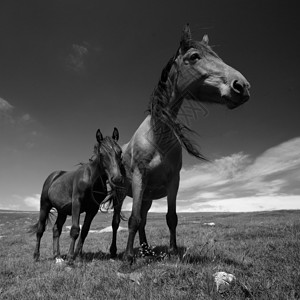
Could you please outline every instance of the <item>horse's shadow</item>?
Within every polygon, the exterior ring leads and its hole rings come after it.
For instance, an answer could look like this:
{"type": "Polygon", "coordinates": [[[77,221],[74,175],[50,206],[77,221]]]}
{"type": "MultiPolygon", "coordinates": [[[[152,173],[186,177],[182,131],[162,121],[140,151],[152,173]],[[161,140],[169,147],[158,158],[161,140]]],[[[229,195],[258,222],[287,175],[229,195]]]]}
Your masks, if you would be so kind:
{"type": "MultiPolygon", "coordinates": [[[[102,252],[101,249],[100,251],[94,252],[89,252],[91,251],[85,252],[83,252],[81,256],[79,254],[75,259],[75,261],[86,262],[90,262],[95,260],[102,261],[106,261],[111,259],[111,257],[109,253],[102,252]]],[[[61,256],[64,261],[67,261],[67,254],[65,254],[61,256]]],[[[117,256],[112,259],[121,259],[121,255],[119,253],[117,256]]]]}
{"type": "MultiPolygon", "coordinates": [[[[149,249],[153,250],[148,254],[141,253],[141,247],[134,247],[134,256],[136,261],[143,261],[147,263],[169,260],[173,261],[174,260],[179,261],[185,263],[195,264],[200,263],[206,263],[210,261],[220,260],[224,260],[224,257],[220,258],[215,252],[212,248],[200,247],[201,249],[198,249],[199,247],[195,247],[189,248],[183,246],[179,246],[177,253],[170,253],[168,245],[158,245],[149,249]]],[[[125,251],[119,252],[115,257],[111,257],[110,253],[106,253],[100,250],[96,252],[87,251],[89,252],[83,252],[82,256],[77,256],[76,261],[79,261],[88,263],[94,261],[107,261],[111,260],[122,261],[125,251]]],[[[68,259],[66,254],[61,256],[64,260],[68,259]]],[[[230,264],[234,263],[232,260],[230,264]]]]}
{"type": "MultiPolygon", "coordinates": [[[[134,250],[134,255],[136,259],[144,258],[147,261],[160,261],[174,256],[181,260],[186,250],[186,247],[178,247],[178,252],[175,254],[169,253],[169,249],[167,245],[159,245],[152,248],[153,249],[153,253],[154,254],[143,257],[142,256],[140,252],[141,247],[135,247],[134,250]]],[[[122,260],[124,255],[125,251],[119,252],[115,257],[111,257],[109,253],[106,253],[100,250],[96,252],[83,252],[82,256],[79,256],[75,259],[78,261],[87,262],[85,263],[91,262],[95,260],[100,261],[107,261],[112,259],[115,260],[122,260]]],[[[67,260],[67,254],[63,254],[65,255],[62,255],[63,260],[67,260]]]]}
{"type": "Polygon", "coordinates": [[[105,253],[101,251],[96,251],[98,252],[83,252],[82,257],[81,255],[80,259],[85,262],[90,262],[94,260],[98,260],[103,261],[109,260],[111,258],[109,253],[105,253]]]}

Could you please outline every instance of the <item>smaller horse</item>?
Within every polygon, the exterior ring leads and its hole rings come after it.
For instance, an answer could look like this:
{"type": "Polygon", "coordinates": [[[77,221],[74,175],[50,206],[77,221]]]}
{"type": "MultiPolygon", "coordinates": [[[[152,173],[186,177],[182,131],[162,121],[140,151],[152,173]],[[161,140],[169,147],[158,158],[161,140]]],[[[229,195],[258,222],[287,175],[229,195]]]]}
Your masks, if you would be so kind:
{"type": "MultiPolygon", "coordinates": [[[[113,193],[114,189],[122,188],[123,178],[121,160],[122,151],[117,142],[119,138],[118,130],[114,128],[112,137],[103,137],[99,129],[96,134],[97,143],[94,148],[94,158],[90,159],[89,163],[83,164],[75,171],[56,171],[50,174],[44,183],[40,201],[40,213],[38,222],[29,228],[31,233],[36,233],[37,240],[33,258],[37,261],[40,255],[40,242],[50,215],[50,210],[54,207],[57,211],[57,218],[53,230],[53,257],[61,260],[60,253],[59,240],[67,215],[72,215],[72,224],[70,232],[71,242],[67,258],[68,262],[72,262],[78,254],[82,257],[82,250],[84,242],[90,228],[90,224],[97,213],[101,203],[113,202],[114,210],[113,227],[118,227],[120,214],[121,204],[113,193]],[[74,246],[80,232],[79,221],[81,212],[86,212],[84,221],[79,239],[74,254],[74,246]],[[108,193],[106,184],[107,179],[112,189],[112,193],[108,193]]],[[[114,234],[112,244],[110,250],[112,256],[116,256],[116,234],[114,234]]]]}

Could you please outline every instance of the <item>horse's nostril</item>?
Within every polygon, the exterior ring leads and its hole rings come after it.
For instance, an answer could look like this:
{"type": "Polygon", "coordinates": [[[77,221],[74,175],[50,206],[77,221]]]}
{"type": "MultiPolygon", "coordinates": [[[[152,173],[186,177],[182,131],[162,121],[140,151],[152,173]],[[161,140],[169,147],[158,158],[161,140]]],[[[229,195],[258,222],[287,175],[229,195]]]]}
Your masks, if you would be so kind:
{"type": "Polygon", "coordinates": [[[231,82],[231,86],[234,91],[239,94],[243,94],[244,90],[244,87],[242,83],[241,84],[238,80],[234,80],[231,82]]]}

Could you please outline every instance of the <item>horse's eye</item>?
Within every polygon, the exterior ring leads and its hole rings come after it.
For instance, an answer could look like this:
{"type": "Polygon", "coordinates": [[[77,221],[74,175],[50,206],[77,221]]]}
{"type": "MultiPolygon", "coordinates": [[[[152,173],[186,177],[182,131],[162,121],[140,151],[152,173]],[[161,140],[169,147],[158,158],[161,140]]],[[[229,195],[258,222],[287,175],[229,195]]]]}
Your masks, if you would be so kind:
{"type": "Polygon", "coordinates": [[[194,62],[195,62],[195,61],[200,59],[200,57],[199,53],[194,53],[190,56],[190,60],[194,62]]]}

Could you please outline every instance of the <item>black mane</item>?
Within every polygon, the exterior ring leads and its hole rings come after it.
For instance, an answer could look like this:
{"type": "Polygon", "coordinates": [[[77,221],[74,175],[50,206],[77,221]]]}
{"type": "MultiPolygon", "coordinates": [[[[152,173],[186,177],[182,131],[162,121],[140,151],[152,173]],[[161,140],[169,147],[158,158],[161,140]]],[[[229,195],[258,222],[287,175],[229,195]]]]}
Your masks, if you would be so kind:
{"type": "Polygon", "coordinates": [[[197,148],[197,144],[193,141],[186,135],[189,133],[195,133],[192,129],[185,125],[172,114],[169,104],[172,93],[172,89],[168,91],[168,86],[167,82],[169,79],[169,74],[174,62],[178,55],[179,51],[171,58],[163,69],[161,75],[160,79],[151,96],[148,106],[147,112],[151,115],[152,127],[159,132],[159,124],[164,124],[171,130],[178,140],[183,148],[191,155],[199,159],[203,160],[207,160],[200,152],[197,148]]]}

